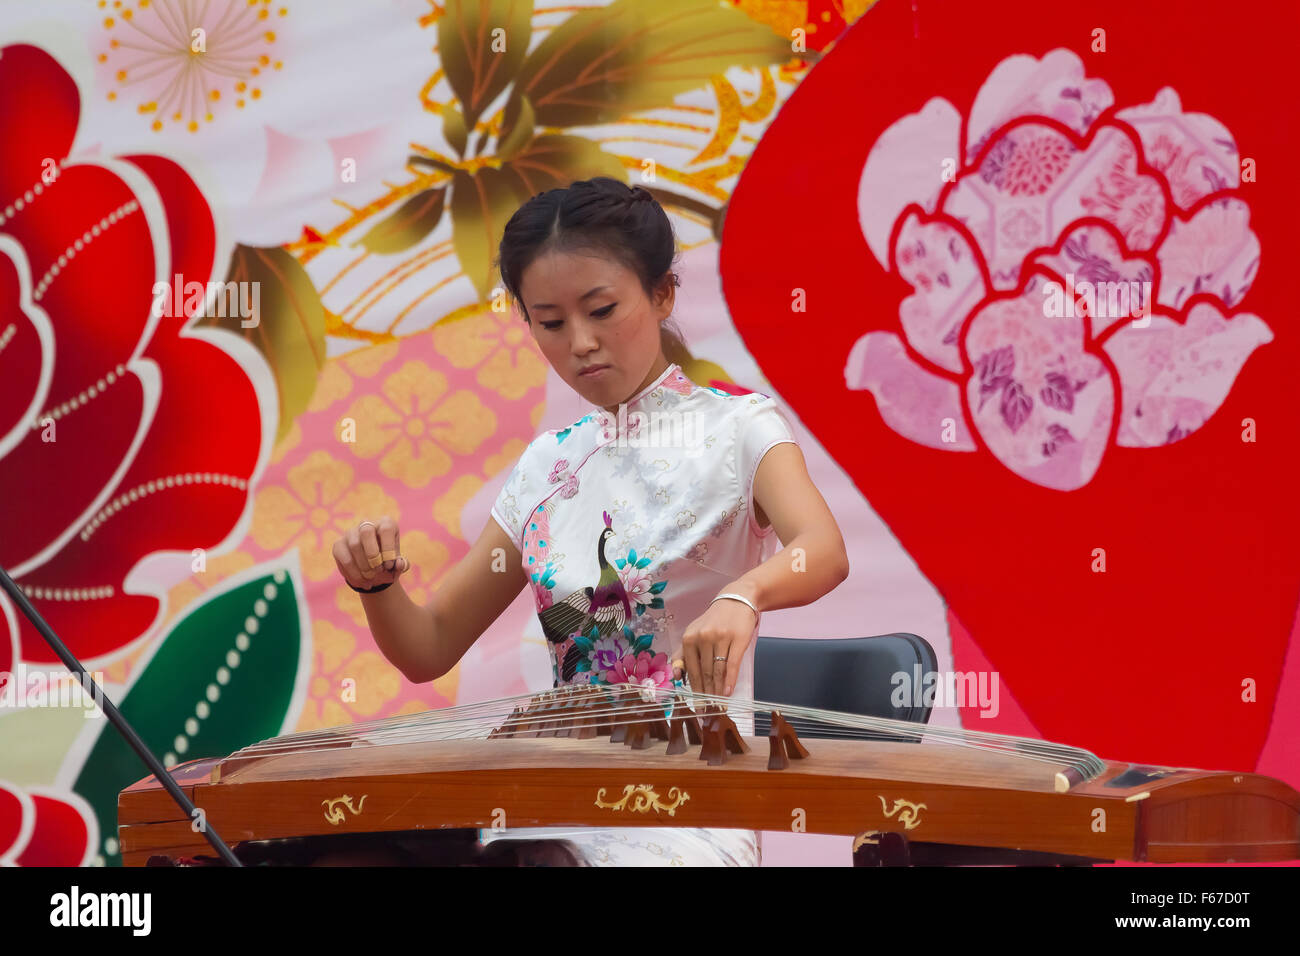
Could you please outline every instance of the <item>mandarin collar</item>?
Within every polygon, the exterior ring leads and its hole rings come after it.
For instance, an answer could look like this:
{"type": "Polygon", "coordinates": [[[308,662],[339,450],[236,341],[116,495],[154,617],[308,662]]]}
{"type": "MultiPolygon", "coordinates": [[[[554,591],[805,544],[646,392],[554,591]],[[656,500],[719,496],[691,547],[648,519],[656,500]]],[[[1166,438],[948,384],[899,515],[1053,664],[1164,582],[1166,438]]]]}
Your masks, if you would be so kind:
{"type": "MultiPolygon", "coordinates": [[[[637,430],[638,423],[632,416],[633,411],[651,412],[650,406],[656,403],[649,397],[657,390],[662,389],[664,394],[680,396],[688,394],[695,386],[684,374],[678,364],[670,362],[667,368],[653,381],[628,400],[622,404],[626,407],[627,419],[626,426],[630,436],[637,430]]],[[[618,424],[618,413],[610,413],[600,406],[594,406],[593,414],[605,427],[605,439],[617,438],[618,424]]]]}

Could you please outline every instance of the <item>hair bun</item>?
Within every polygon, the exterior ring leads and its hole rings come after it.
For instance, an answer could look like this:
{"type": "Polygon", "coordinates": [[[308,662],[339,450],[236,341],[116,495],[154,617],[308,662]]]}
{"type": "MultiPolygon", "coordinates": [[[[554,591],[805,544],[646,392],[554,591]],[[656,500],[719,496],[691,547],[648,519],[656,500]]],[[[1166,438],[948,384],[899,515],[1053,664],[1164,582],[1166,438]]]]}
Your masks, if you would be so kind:
{"type": "Polygon", "coordinates": [[[649,201],[653,201],[653,196],[649,191],[640,186],[634,186],[631,193],[628,202],[633,203],[649,201]]]}

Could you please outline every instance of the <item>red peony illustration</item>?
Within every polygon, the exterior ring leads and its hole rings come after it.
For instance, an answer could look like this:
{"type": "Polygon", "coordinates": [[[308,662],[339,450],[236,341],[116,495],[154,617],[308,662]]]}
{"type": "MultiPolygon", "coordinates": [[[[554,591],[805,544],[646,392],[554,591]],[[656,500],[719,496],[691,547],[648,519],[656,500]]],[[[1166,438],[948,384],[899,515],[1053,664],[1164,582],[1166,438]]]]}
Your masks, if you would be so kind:
{"type": "MultiPolygon", "coordinates": [[[[161,615],[159,598],[128,583],[130,571],[150,553],[218,547],[234,531],[249,508],[249,480],[268,446],[269,423],[249,373],[260,361],[250,347],[219,330],[187,328],[189,316],[179,311],[154,316],[154,283],[207,282],[212,276],[218,249],[213,219],[201,191],[176,163],[158,156],[95,157],[73,147],[81,104],[76,84],[51,56],[34,46],[12,45],[0,50],[0,122],[6,133],[6,156],[0,167],[0,503],[0,561],[71,650],[89,664],[114,654],[148,631],[161,615]]],[[[9,670],[15,656],[39,664],[57,660],[29,623],[0,595],[0,670],[9,670]]]]}
{"type": "Polygon", "coordinates": [[[0,780],[0,865],[41,866],[84,866],[93,860],[98,830],[95,816],[88,803],[78,795],[39,787],[22,787],[0,780]]]}

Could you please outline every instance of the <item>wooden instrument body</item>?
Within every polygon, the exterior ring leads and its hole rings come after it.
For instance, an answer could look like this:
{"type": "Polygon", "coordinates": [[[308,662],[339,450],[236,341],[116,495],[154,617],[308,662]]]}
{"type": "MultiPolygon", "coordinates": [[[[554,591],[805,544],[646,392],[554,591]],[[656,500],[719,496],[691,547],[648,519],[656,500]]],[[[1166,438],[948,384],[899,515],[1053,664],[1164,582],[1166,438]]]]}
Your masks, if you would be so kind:
{"type": "MultiPolygon", "coordinates": [[[[662,826],[739,828],[849,835],[874,843],[873,834],[899,833],[909,841],[975,847],[1000,847],[1093,859],[1162,862],[1261,862],[1300,858],[1300,793],[1277,780],[1257,774],[1143,767],[1108,761],[1102,774],[1058,792],[1054,766],[1012,754],[939,744],[843,739],[807,739],[808,757],[769,771],[767,738],[746,738],[750,752],[730,755],[719,767],[702,761],[698,750],[666,755],[663,743],[636,750],[605,738],[579,739],[560,737],[416,741],[371,747],[341,734],[331,746],[245,758],[203,759],[175,767],[172,776],[230,845],[289,837],[435,829],[577,825],[597,827],[662,826]],[[1127,772],[1126,786],[1113,783],[1127,772]]],[[[158,855],[174,859],[211,853],[211,848],[151,776],[120,793],[119,838],[125,865],[143,865],[158,855]]]]}

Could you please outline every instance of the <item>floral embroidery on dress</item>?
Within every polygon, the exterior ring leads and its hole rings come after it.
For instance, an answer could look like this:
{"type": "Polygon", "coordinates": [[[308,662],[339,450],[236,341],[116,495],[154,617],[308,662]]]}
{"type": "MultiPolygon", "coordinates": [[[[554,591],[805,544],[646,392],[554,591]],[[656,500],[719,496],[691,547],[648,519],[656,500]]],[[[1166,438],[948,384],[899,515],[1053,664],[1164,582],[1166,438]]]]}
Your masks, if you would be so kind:
{"type": "Polygon", "coordinates": [[[659,609],[664,607],[664,600],[654,595],[659,595],[666,586],[667,582],[651,582],[649,574],[640,573],[651,563],[648,557],[638,559],[635,549],[631,549],[626,559],[614,559],[625,590],[637,605],[636,612],[638,616],[648,609],[659,609]],[[646,601],[640,600],[645,596],[650,596],[652,600],[646,601]]]}
{"type": "Polygon", "coordinates": [[[556,432],[556,438],[557,444],[561,443],[578,427],[594,418],[593,414],[588,414],[571,425],[563,429],[556,432]]]}
{"type": "Polygon", "coordinates": [[[551,484],[563,483],[559,493],[562,498],[567,499],[574,497],[579,491],[579,480],[576,473],[571,475],[568,473],[569,463],[567,459],[559,459],[554,463],[548,479],[551,484]]]}
{"type": "Polygon", "coordinates": [[[595,626],[585,635],[575,634],[563,645],[577,652],[573,679],[568,683],[582,683],[594,685],[633,684],[641,687],[647,700],[653,700],[655,688],[668,688],[674,686],[672,671],[666,654],[652,652],[653,634],[635,634],[631,626],[626,626],[619,635],[600,636],[595,626]]]}
{"type": "MultiPolygon", "coordinates": [[[[619,673],[617,663],[629,653],[635,662],[636,655],[652,646],[653,634],[634,636],[629,623],[651,609],[663,609],[664,603],[660,596],[668,582],[652,582],[645,572],[651,559],[630,549],[626,558],[615,558],[612,563],[606,555],[606,544],[614,535],[611,512],[603,511],[604,527],[596,542],[598,579],[555,602],[546,571],[531,575],[544,634],[552,650],[553,675],[556,682],[619,682],[608,675],[619,673]],[[593,666],[593,654],[605,655],[606,666],[593,666]]],[[[538,508],[528,533],[538,535],[535,552],[525,549],[525,562],[540,563],[545,541],[539,540],[548,527],[546,505],[538,508]]],[[[551,474],[553,479],[561,473],[558,464],[551,474]]],[[[629,674],[636,670],[635,663],[626,669],[629,674]]],[[[647,671],[637,677],[642,680],[651,672],[647,671]]]]}
{"type": "MultiPolygon", "coordinates": [[[[764,453],[776,443],[795,440],[775,401],[757,392],[738,393],[694,385],[675,365],[627,401],[626,419],[597,408],[567,428],[541,433],[524,451],[493,506],[493,514],[520,548],[526,579],[533,593],[556,685],[594,685],[605,689],[635,687],[648,699],[675,685],[672,668],[685,628],[705,610],[718,590],[776,550],[774,537],[753,535],[746,519],[753,476],[764,453]],[[679,419],[693,418],[707,423],[704,443],[617,442],[611,437],[655,431],[653,414],[666,413],[679,419]]],[[[590,862],[623,865],[753,865],[758,862],[753,832],[642,828],[630,830],[539,828],[537,838],[571,837],[590,862]]],[[[736,698],[752,696],[752,656],[741,661],[736,698]]],[[[736,716],[742,733],[752,733],[752,721],[736,716]]],[[[1058,446],[1067,449],[1070,439],[1058,435],[1058,446]]]]}

